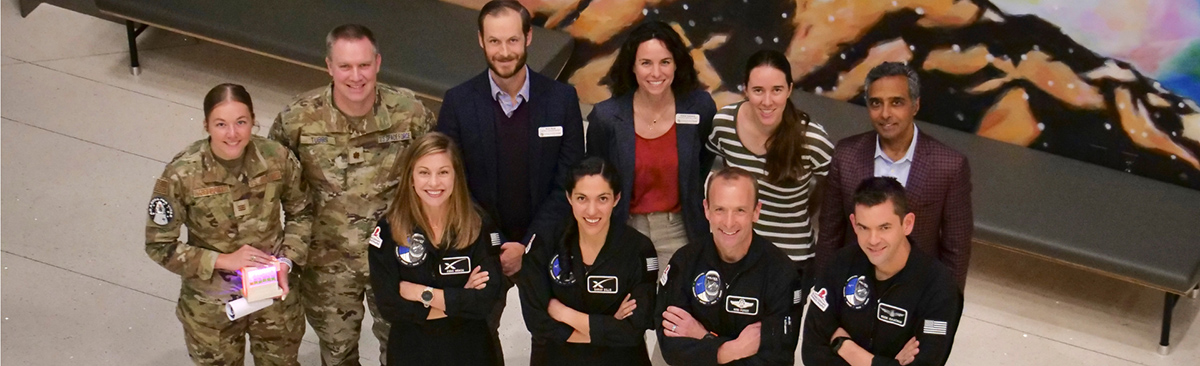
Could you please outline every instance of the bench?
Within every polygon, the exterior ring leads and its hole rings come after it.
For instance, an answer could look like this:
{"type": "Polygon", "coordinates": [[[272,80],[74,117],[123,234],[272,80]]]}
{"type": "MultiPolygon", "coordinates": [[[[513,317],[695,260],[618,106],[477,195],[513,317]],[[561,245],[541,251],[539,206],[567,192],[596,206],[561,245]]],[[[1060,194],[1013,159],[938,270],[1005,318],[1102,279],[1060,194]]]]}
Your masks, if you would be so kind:
{"type": "MultiPolygon", "coordinates": [[[[341,24],[356,23],[369,27],[375,33],[383,60],[378,78],[382,82],[411,89],[423,97],[440,102],[446,90],[484,71],[487,65],[477,40],[477,11],[434,0],[368,1],[345,1],[329,0],[296,2],[275,0],[265,1],[120,0],[95,0],[100,12],[125,20],[131,60],[131,71],[136,75],[139,71],[136,38],[147,26],[151,26],[313,68],[325,71],[325,38],[328,31],[341,24]]],[[[572,50],[573,38],[562,32],[534,27],[533,43],[528,51],[528,64],[532,69],[555,78],[565,65],[572,50]]]]}
{"type": "MultiPolygon", "coordinates": [[[[1163,291],[1165,296],[1159,354],[1167,354],[1173,308],[1181,295],[1192,293],[1200,282],[1200,219],[1196,212],[1200,205],[1200,192],[1174,185],[928,123],[920,123],[920,130],[968,156],[972,170],[972,195],[975,225],[974,241],[1090,271],[1102,275],[1163,291]]],[[[831,138],[837,140],[866,130],[870,119],[864,107],[798,91],[791,99],[826,128],[831,138]]]]}

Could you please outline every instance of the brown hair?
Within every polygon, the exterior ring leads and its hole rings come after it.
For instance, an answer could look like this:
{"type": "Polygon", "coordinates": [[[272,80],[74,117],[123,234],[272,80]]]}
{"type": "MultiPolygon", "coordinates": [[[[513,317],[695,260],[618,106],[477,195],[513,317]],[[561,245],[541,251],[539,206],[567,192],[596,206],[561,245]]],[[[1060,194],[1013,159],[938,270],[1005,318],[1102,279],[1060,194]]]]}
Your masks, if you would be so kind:
{"type": "Polygon", "coordinates": [[[344,24],[335,28],[328,33],[326,39],[326,52],[325,57],[330,59],[332,52],[332,48],[334,43],[339,40],[344,40],[351,41],[355,40],[366,39],[371,43],[376,54],[379,54],[378,45],[372,31],[365,26],[357,24],[344,24]]]}
{"type": "Polygon", "coordinates": [[[515,0],[492,0],[485,4],[481,9],[477,19],[478,25],[478,32],[482,36],[484,19],[488,16],[498,16],[507,11],[512,11],[517,12],[521,19],[522,23],[522,33],[528,35],[532,28],[531,21],[531,14],[521,3],[515,0]]]}
{"type": "Polygon", "coordinates": [[[442,152],[448,153],[455,173],[452,192],[447,203],[449,207],[446,225],[440,243],[431,243],[437,248],[463,249],[470,246],[481,232],[482,218],[473,206],[467,186],[464,167],[460,151],[454,142],[446,135],[430,131],[414,141],[397,162],[393,174],[400,176],[398,189],[386,218],[391,226],[391,235],[398,245],[409,246],[407,239],[412,233],[412,227],[417,226],[427,233],[432,233],[426,214],[413,186],[413,170],[417,160],[425,156],[442,152]]]}
{"type": "Polygon", "coordinates": [[[215,107],[219,104],[226,101],[233,101],[246,105],[251,115],[251,124],[255,123],[252,100],[249,94],[243,86],[237,84],[227,83],[223,83],[212,88],[205,96],[203,103],[204,125],[207,130],[208,118],[215,107]]]}
{"type": "Polygon", "coordinates": [[[709,176],[706,186],[706,190],[705,197],[711,196],[711,187],[718,179],[728,181],[736,181],[743,178],[748,179],[754,192],[754,201],[757,203],[759,199],[759,184],[754,174],[746,170],[737,167],[727,166],[709,176]]]}
{"type": "Polygon", "coordinates": [[[695,69],[693,60],[679,34],[669,25],[660,21],[647,21],[635,28],[621,47],[617,56],[607,75],[614,96],[620,96],[635,91],[639,87],[633,70],[636,63],[636,53],[642,43],[653,40],[659,40],[670,51],[676,67],[671,86],[672,93],[678,98],[686,97],[688,93],[698,88],[698,75],[695,69]]]}
{"type": "MultiPolygon", "coordinates": [[[[807,114],[799,110],[789,98],[785,105],[780,124],[768,138],[765,144],[767,151],[765,159],[766,180],[771,183],[780,184],[798,181],[805,173],[803,158],[805,148],[804,143],[809,122],[809,118],[807,114]]],[[[746,65],[744,83],[748,83],[750,74],[753,69],[764,66],[773,68],[783,72],[789,89],[794,85],[791,73],[791,66],[786,57],[781,52],[774,50],[763,50],[757,52],[750,57],[746,65]]]]}
{"type": "Polygon", "coordinates": [[[863,180],[857,187],[853,196],[853,201],[856,206],[874,207],[888,201],[893,203],[895,214],[903,219],[910,212],[909,209],[905,189],[896,178],[890,177],[871,177],[863,180]]]}

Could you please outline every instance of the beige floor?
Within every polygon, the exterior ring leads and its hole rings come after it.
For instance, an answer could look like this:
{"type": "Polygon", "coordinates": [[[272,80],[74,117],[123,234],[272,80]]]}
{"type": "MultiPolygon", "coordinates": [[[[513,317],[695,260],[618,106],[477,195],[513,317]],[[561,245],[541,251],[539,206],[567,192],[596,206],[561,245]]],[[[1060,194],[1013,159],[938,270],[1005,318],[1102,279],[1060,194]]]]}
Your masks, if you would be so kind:
{"type": "MultiPolygon", "coordinates": [[[[156,30],[149,31],[141,38],[143,73],[135,77],[128,72],[124,26],[44,5],[27,18],[19,18],[14,0],[2,0],[2,107],[2,213],[0,261],[3,293],[0,362],[11,365],[185,365],[189,363],[173,311],[179,279],[147,259],[142,249],[145,204],[153,181],[169,158],[188,143],[203,137],[200,106],[203,95],[212,85],[226,81],[245,84],[254,97],[263,134],[275,115],[292,95],[327,82],[320,72],[156,30]]],[[[1198,300],[1184,298],[1176,309],[1170,356],[1156,354],[1163,295],[1144,288],[977,245],[969,278],[966,308],[951,365],[1200,365],[1200,331],[1197,326],[1198,300]]],[[[529,341],[517,307],[511,305],[504,315],[504,344],[510,365],[526,364],[529,341]]],[[[309,331],[300,355],[304,365],[319,365],[315,337],[309,331]]],[[[376,341],[369,335],[362,338],[363,363],[377,363],[376,341]]],[[[509,294],[509,304],[516,304],[515,290],[509,294]]]]}

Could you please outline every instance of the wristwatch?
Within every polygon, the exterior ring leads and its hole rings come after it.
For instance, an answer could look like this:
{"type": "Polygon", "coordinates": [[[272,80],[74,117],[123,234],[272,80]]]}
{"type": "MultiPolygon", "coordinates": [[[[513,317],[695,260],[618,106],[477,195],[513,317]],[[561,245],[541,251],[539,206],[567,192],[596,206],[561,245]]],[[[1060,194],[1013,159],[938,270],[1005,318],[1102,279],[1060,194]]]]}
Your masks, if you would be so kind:
{"type": "Polygon", "coordinates": [[[433,288],[426,286],[423,290],[420,297],[421,302],[425,308],[429,308],[431,303],[433,300],[433,288]]]}
{"type": "Polygon", "coordinates": [[[852,339],[849,337],[841,336],[843,337],[838,337],[832,340],[831,345],[832,350],[836,355],[840,349],[845,342],[852,339]]]}

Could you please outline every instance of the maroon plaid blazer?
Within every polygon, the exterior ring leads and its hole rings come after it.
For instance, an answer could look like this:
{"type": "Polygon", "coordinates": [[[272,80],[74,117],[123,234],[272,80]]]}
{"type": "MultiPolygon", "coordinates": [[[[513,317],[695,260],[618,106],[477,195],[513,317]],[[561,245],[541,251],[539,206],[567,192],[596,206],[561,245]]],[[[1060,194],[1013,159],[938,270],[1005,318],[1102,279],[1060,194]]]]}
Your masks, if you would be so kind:
{"type": "MultiPolygon", "coordinates": [[[[961,288],[965,287],[974,225],[971,201],[970,167],[965,156],[924,133],[919,133],[906,188],[910,208],[915,215],[915,227],[909,237],[915,246],[938,259],[950,269],[961,288]]],[[[874,156],[876,148],[876,132],[871,131],[842,139],[837,144],[823,192],[819,224],[820,230],[815,250],[818,275],[832,260],[837,250],[846,245],[857,245],[857,239],[849,223],[849,216],[853,211],[853,194],[860,182],[874,175],[874,156]]]]}

